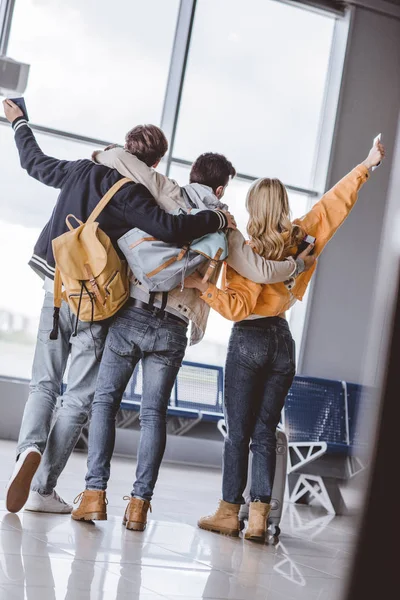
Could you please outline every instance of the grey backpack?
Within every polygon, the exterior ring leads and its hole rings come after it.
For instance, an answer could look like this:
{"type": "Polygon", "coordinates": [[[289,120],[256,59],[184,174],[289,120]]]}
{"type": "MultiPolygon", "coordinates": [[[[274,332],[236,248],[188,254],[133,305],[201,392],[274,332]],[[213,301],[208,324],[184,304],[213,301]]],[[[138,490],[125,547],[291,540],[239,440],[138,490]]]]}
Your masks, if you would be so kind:
{"type": "MultiPolygon", "coordinates": [[[[208,260],[209,264],[203,279],[204,283],[208,280],[219,262],[226,259],[228,255],[228,247],[226,235],[220,231],[199,238],[182,247],[175,244],[160,241],[138,228],[133,228],[118,240],[118,244],[126,259],[135,277],[148,288],[149,292],[168,292],[180,285],[183,290],[185,277],[193,273],[208,260]]],[[[177,215],[187,213],[182,208],[169,213],[177,215]]],[[[190,214],[197,214],[201,209],[192,209],[190,214]]]]}

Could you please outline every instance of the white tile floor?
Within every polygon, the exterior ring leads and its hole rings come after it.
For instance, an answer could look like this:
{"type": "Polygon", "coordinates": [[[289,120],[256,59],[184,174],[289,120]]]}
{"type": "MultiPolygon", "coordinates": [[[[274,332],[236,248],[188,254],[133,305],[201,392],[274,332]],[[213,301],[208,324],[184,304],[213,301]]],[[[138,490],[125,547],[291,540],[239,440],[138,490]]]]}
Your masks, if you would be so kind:
{"type": "MultiPolygon", "coordinates": [[[[108,521],[93,525],[73,522],[69,516],[45,515],[23,512],[16,515],[6,513],[4,505],[4,487],[11,471],[15,444],[0,440],[1,463],[0,468],[0,600],[26,599],[33,600],[161,600],[196,600],[202,598],[210,600],[338,600],[355,540],[353,522],[350,517],[332,517],[321,510],[287,505],[282,522],[282,534],[279,543],[262,546],[205,532],[196,527],[196,518],[213,510],[219,496],[220,472],[207,469],[163,465],[157,488],[150,522],[144,533],[130,532],[122,527],[121,520],[125,504],[121,497],[129,493],[134,470],[134,460],[114,458],[109,494],[108,521]]],[[[86,455],[74,454],[60,480],[58,490],[66,500],[72,500],[83,488],[86,455]]]]}

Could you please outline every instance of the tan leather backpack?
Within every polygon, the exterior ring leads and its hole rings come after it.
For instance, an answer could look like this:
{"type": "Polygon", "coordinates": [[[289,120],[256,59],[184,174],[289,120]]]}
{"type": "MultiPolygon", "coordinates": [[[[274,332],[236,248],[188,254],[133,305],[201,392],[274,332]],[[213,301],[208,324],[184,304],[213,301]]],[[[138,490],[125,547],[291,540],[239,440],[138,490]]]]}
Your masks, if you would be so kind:
{"type": "Polygon", "coordinates": [[[67,216],[66,221],[69,231],[54,239],[52,244],[56,267],[54,283],[54,308],[53,329],[50,335],[50,339],[57,339],[59,314],[62,300],[67,301],[72,312],[77,316],[75,334],[77,330],[78,320],[89,322],[104,320],[114,315],[123,305],[129,297],[129,291],[128,270],[126,262],[120,259],[107,234],[101,230],[96,220],[118,190],[125,184],[132,181],[127,178],[122,178],[107,192],[84,223],[71,214],[67,216]],[[75,229],[69,219],[73,219],[79,224],[75,229]]]}

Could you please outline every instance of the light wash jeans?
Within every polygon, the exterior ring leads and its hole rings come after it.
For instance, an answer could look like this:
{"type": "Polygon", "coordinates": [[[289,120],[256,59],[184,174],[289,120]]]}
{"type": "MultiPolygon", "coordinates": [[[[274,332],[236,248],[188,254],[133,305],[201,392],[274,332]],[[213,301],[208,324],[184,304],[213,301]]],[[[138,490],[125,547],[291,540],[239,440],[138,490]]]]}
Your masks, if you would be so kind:
{"type": "Polygon", "coordinates": [[[77,336],[73,336],[76,319],[65,302],[61,305],[58,340],[49,340],[49,334],[53,327],[53,294],[46,292],[41,314],[32,371],[29,397],[25,407],[17,448],[17,455],[30,446],[35,446],[43,455],[42,461],[33,481],[31,488],[45,494],[51,493],[55,487],[59,476],[64,468],[84,426],[87,422],[94,394],[100,359],[108,329],[108,323],[79,323],[77,336]],[[60,393],[64,374],[70,356],[70,364],[66,391],[62,397],[62,403],[53,422],[57,400],[60,393]]]}
{"type": "Polygon", "coordinates": [[[131,495],[147,500],[151,499],[164,453],[166,441],[166,416],[168,404],[173,386],[184,356],[187,343],[187,325],[182,321],[173,320],[166,312],[163,317],[155,311],[134,307],[129,300],[111,326],[108,334],[98,377],[89,433],[88,470],[86,477],[86,489],[105,490],[110,476],[110,464],[115,442],[115,419],[125,389],[139,360],[142,360],[143,376],[143,388],[140,415],[141,434],[137,459],[136,479],[131,495]]]}

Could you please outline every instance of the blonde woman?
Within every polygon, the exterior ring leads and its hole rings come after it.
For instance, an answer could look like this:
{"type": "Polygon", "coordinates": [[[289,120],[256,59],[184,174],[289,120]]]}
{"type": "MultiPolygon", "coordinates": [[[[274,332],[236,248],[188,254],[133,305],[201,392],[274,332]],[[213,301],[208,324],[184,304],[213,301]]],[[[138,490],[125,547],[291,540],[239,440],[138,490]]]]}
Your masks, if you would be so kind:
{"type": "MultiPolygon", "coordinates": [[[[223,289],[202,283],[201,276],[193,275],[186,279],[186,286],[200,290],[202,299],[226,318],[236,321],[231,334],[225,368],[225,411],[227,431],[224,447],[222,499],[217,510],[213,515],[199,519],[199,528],[234,536],[239,534],[238,514],[246,484],[249,447],[253,455],[251,479],[252,483],[249,522],[244,538],[255,541],[265,540],[276,461],[276,431],[285,399],[295,374],[295,345],[284,313],[298,300],[302,299],[315,269],[315,263],[311,269],[284,283],[257,284],[242,277],[230,267],[225,267],[223,289]]],[[[264,258],[282,260],[296,253],[298,245],[306,234],[316,238],[314,251],[316,258],[349,214],[357,199],[359,190],[368,178],[370,169],[384,158],[384,147],[378,142],[371,150],[366,160],[354,169],[335,186],[301,219],[291,222],[288,198],[284,185],[277,179],[259,179],[252,184],[247,195],[246,205],[249,215],[247,230],[253,250],[264,258]]]]}

